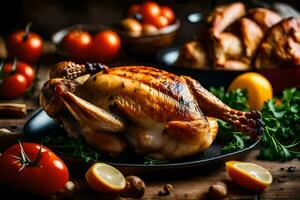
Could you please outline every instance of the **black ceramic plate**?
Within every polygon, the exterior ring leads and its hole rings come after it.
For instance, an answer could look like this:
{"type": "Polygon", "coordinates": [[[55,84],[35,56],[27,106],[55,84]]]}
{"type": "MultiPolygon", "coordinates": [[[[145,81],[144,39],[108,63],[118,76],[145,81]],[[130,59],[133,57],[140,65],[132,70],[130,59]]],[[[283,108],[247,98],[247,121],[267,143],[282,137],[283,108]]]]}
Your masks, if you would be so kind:
{"type": "MultiPolygon", "coordinates": [[[[202,153],[198,155],[183,159],[160,164],[150,165],[143,164],[140,159],[135,159],[135,157],[128,155],[124,158],[114,159],[113,161],[110,159],[104,159],[100,161],[105,162],[114,166],[126,173],[138,173],[153,172],[165,170],[176,170],[189,168],[204,167],[210,166],[227,160],[236,159],[245,154],[256,146],[260,140],[254,141],[244,149],[231,153],[222,153],[221,148],[222,144],[217,139],[210,148],[202,153]]],[[[28,120],[24,127],[24,133],[27,138],[35,140],[43,137],[50,134],[54,134],[59,135],[64,134],[64,129],[57,124],[50,118],[47,115],[41,108],[28,120]]],[[[66,159],[61,152],[56,152],[59,154],[66,159]]],[[[79,160],[73,159],[73,161],[80,162],[79,160]]],[[[68,161],[73,158],[67,158],[68,161]]]]}

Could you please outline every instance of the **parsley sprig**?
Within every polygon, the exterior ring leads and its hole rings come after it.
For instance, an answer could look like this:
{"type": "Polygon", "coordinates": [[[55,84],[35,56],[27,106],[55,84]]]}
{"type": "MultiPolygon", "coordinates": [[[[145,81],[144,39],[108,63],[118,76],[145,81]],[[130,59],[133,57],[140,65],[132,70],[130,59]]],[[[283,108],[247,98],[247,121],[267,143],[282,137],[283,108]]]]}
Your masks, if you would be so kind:
{"type": "Polygon", "coordinates": [[[264,159],[273,160],[289,160],[293,158],[300,158],[300,91],[294,88],[283,91],[282,103],[279,99],[275,98],[265,103],[262,110],[262,114],[265,125],[265,133],[263,136],[263,147],[260,153],[260,157],[264,159]]]}
{"type": "Polygon", "coordinates": [[[101,156],[101,154],[90,147],[86,143],[82,138],[80,139],[67,138],[66,136],[46,136],[43,140],[43,144],[48,147],[60,152],[61,153],[66,156],[71,156],[69,157],[77,158],[85,162],[93,161],[95,162],[100,160],[101,156]]]}
{"type": "MultiPolygon", "coordinates": [[[[265,124],[265,129],[262,140],[262,146],[260,152],[260,158],[268,160],[281,160],[283,161],[295,158],[300,158],[300,91],[295,88],[290,89],[286,89],[283,93],[282,99],[274,98],[265,103],[262,109],[262,117],[265,124]]],[[[219,137],[232,138],[222,149],[223,152],[231,152],[245,148],[245,143],[249,142],[249,138],[244,136],[241,132],[235,132],[229,124],[220,120],[219,123],[219,137]]],[[[210,91],[228,105],[233,108],[245,111],[249,109],[247,102],[247,95],[245,91],[239,89],[226,93],[224,88],[211,88],[210,91]]]]}

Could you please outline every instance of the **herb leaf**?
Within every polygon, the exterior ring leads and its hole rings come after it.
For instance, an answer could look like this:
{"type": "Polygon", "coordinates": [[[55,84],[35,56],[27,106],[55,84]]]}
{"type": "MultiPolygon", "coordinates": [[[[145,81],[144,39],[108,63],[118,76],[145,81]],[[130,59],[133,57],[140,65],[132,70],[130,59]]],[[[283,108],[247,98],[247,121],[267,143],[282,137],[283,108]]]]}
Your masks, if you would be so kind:
{"type": "MultiPolygon", "coordinates": [[[[282,99],[274,98],[266,102],[265,103],[262,109],[262,117],[265,124],[265,132],[262,138],[262,146],[260,152],[260,158],[268,160],[281,160],[283,161],[295,158],[300,158],[300,91],[294,88],[284,90],[283,92],[282,99]]],[[[219,130],[218,137],[225,138],[231,138],[227,144],[223,147],[222,152],[230,152],[239,150],[245,147],[245,143],[250,140],[239,132],[235,132],[232,127],[228,124],[219,120],[219,130]]],[[[248,109],[246,92],[242,90],[237,90],[226,93],[223,87],[219,88],[210,88],[210,91],[228,105],[233,108],[238,109],[246,112],[248,109]]]]}
{"type": "Polygon", "coordinates": [[[162,164],[169,163],[169,160],[158,160],[152,159],[148,157],[144,157],[144,161],[143,164],[148,165],[162,164]]]}
{"type": "Polygon", "coordinates": [[[281,160],[283,161],[298,157],[299,159],[300,151],[300,123],[299,125],[300,118],[300,91],[295,88],[291,88],[284,91],[283,96],[281,101],[275,98],[265,103],[262,110],[262,114],[265,125],[265,134],[263,135],[262,146],[263,147],[260,152],[260,156],[262,159],[273,160],[281,160]]]}
{"type": "Polygon", "coordinates": [[[212,93],[222,101],[230,107],[238,110],[245,111],[249,111],[249,106],[247,103],[248,98],[247,97],[247,91],[244,89],[237,89],[232,91],[226,92],[224,88],[225,87],[216,88],[212,87],[208,90],[212,93]]]}
{"type": "Polygon", "coordinates": [[[93,161],[96,162],[100,160],[101,156],[102,155],[98,152],[89,147],[83,139],[79,139],[67,138],[63,136],[48,136],[43,139],[43,144],[48,147],[60,152],[67,156],[77,158],[85,162],[93,161]]]}

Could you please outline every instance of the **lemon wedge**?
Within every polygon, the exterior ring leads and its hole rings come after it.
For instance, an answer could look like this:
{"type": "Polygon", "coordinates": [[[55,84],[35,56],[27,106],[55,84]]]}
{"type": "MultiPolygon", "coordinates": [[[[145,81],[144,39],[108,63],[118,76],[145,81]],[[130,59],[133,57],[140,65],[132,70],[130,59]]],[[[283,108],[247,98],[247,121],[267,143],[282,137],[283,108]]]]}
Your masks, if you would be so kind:
{"type": "Polygon", "coordinates": [[[90,187],[99,192],[111,193],[118,192],[119,192],[124,189],[126,185],[126,181],[125,178],[121,172],[112,166],[109,165],[104,163],[94,163],[96,164],[92,165],[86,173],[86,180],[90,186],[90,187]]]}
{"type": "Polygon", "coordinates": [[[235,183],[245,188],[253,191],[260,192],[264,190],[272,183],[273,179],[271,173],[266,169],[256,164],[236,161],[230,161],[226,162],[226,169],[229,176],[232,180],[235,183]]]}

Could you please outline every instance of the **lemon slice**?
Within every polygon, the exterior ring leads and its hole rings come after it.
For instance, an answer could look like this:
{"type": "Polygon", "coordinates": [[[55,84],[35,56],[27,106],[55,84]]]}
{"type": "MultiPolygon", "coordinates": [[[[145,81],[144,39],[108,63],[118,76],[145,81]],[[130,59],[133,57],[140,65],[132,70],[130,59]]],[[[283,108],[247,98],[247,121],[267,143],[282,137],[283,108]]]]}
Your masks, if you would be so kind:
{"type": "Polygon", "coordinates": [[[90,186],[92,188],[97,191],[102,192],[108,193],[119,192],[124,189],[126,185],[126,182],[125,178],[121,172],[115,168],[111,166],[104,163],[94,163],[96,164],[92,165],[86,173],[86,180],[90,186]]]}
{"type": "Polygon", "coordinates": [[[262,167],[256,164],[243,162],[233,161],[229,161],[227,162],[226,163],[226,169],[228,174],[232,180],[232,181],[241,186],[245,188],[253,191],[260,192],[264,190],[271,184],[273,179],[271,174],[269,171],[262,167]]]}

